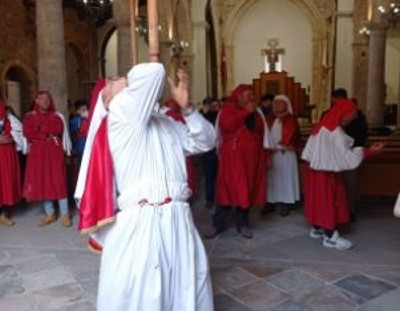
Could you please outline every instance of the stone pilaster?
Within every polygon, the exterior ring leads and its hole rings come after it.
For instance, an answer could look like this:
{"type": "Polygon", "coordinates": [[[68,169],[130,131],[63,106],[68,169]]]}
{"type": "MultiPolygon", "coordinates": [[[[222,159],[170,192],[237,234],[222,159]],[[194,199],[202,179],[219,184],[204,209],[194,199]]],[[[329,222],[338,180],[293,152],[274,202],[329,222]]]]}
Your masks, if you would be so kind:
{"type": "Polygon", "coordinates": [[[379,25],[370,25],[370,31],[368,53],[368,72],[367,85],[366,108],[366,114],[368,122],[371,126],[381,126],[383,123],[384,110],[385,76],[385,58],[386,36],[386,27],[379,25]]]}
{"type": "Polygon", "coordinates": [[[38,64],[38,71],[39,89],[43,90],[48,90],[52,95],[57,109],[66,116],[68,115],[67,94],[66,71],[64,32],[64,20],[63,15],[62,0],[36,0],[36,16],[37,38],[38,64]]]}
{"type": "Polygon", "coordinates": [[[118,71],[118,75],[123,76],[127,74],[132,65],[131,41],[130,20],[130,2],[126,0],[113,0],[113,9],[114,23],[117,29],[117,51],[118,71]]]}
{"type": "Polygon", "coordinates": [[[191,97],[194,102],[200,102],[204,97],[208,95],[207,84],[207,75],[206,42],[206,33],[208,25],[206,21],[197,21],[192,24],[193,28],[193,33],[192,50],[193,56],[192,85],[193,85],[191,97]]]}

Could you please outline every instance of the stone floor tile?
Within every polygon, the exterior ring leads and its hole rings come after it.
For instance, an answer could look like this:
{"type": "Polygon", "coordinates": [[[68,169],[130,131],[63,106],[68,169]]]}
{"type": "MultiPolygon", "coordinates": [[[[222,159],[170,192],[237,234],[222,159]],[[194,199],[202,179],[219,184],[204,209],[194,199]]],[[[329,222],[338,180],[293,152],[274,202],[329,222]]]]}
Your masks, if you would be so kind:
{"type": "Polygon", "coordinates": [[[396,287],[391,284],[386,283],[380,280],[375,279],[359,274],[355,274],[339,281],[335,283],[335,285],[345,290],[355,294],[367,300],[373,299],[389,291],[394,289],[396,287]]]}
{"type": "Polygon", "coordinates": [[[395,311],[400,309],[400,288],[398,288],[385,294],[384,294],[377,298],[370,301],[359,309],[356,311],[395,311]]]}
{"type": "Polygon", "coordinates": [[[22,278],[18,272],[15,266],[9,265],[0,265],[0,299],[4,298],[3,297],[19,295],[25,292],[25,290],[22,278]]]}
{"type": "Polygon", "coordinates": [[[221,295],[216,295],[214,298],[214,302],[215,310],[213,311],[250,311],[250,309],[244,305],[225,294],[219,294],[221,295]]]}
{"type": "Polygon", "coordinates": [[[278,305],[271,309],[271,311],[315,311],[306,305],[300,302],[297,302],[292,300],[288,300],[278,305]]]}
{"type": "Polygon", "coordinates": [[[22,296],[3,297],[1,298],[0,305],[0,310],[3,311],[42,311],[38,309],[34,306],[33,300],[34,302],[33,297],[27,295],[20,295],[22,296]]]}
{"type": "Polygon", "coordinates": [[[83,302],[74,303],[58,307],[55,308],[50,311],[96,311],[96,307],[91,303],[87,301],[81,301],[83,302]]]}
{"type": "Polygon", "coordinates": [[[64,307],[85,302],[85,296],[83,291],[81,287],[76,283],[74,284],[68,284],[55,287],[49,288],[35,292],[33,295],[36,307],[41,311],[52,311],[57,310],[64,307]]]}
{"type": "Polygon", "coordinates": [[[313,310],[318,311],[355,311],[356,304],[350,301],[343,295],[341,291],[334,286],[323,286],[325,287],[320,287],[315,290],[300,297],[297,301],[302,303],[308,306],[313,310]]]}
{"type": "Polygon", "coordinates": [[[283,264],[279,266],[275,264],[276,265],[263,264],[265,265],[259,264],[245,264],[240,266],[240,267],[249,272],[261,278],[265,278],[287,270],[291,267],[283,264]]]}
{"type": "Polygon", "coordinates": [[[288,295],[263,281],[257,281],[249,284],[229,289],[228,292],[234,297],[252,310],[264,310],[269,307],[279,303],[284,300],[288,298],[288,295]]]}
{"type": "Polygon", "coordinates": [[[214,285],[220,287],[225,290],[226,290],[232,287],[235,287],[253,282],[257,280],[255,276],[248,272],[238,267],[234,266],[219,267],[211,270],[212,280],[214,285]]]}
{"type": "Polygon", "coordinates": [[[26,288],[31,292],[33,292],[47,288],[53,287],[76,282],[76,280],[73,276],[65,267],[61,266],[61,267],[52,268],[43,270],[42,271],[30,274],[24,274],[22,275],[26,288]]]}
{"type": "Polygon", "coordinates": [[[353,265],[347,265],[334,263],[316,262],[299,262],[294,265],[301,271],[327,283],[331,283],[335,281],[343,278],[357,271],[357,266],[353,265]]]}
{"type": "Polygon", "coordinates": [[[266,278],[265,280],[277,287],[281,289],[292,296],[297,296],[312,291],[317,288],[323,285],[322,282],[308,275],[297,270],[290,270],[266,278]]]}

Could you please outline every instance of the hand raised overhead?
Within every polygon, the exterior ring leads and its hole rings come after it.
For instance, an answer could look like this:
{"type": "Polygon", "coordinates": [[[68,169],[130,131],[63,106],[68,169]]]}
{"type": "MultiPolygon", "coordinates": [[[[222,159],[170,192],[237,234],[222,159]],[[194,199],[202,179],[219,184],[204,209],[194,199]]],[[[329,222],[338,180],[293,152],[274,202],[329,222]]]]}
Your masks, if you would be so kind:
{"type": "Polygon", "coordinates": [[[175,84],[174,80],[170,77],[168,77],[168,83],[171,95],[173,99],[177,102],[181,109],[187,108],[190,106],[189,93],[189,77],[187,73],[182,69],[178,69],[177,76],[178,80],[175,84]]]}

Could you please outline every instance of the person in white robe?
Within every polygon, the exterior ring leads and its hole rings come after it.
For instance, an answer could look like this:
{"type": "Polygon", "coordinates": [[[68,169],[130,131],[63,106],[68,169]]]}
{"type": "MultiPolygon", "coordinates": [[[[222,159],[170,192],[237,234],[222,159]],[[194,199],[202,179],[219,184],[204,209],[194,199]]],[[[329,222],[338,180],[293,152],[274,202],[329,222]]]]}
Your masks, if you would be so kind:
{"type": "Polygon", "coordinates": [[[270,131],[270,139],[272,142],[270,166],[267,171],[267,203],[280,206],[280,216],[287,216],[290,212],[296,202],[300,200],[299,180],[298,171],[298,162],[296,152],[298,148],[299,138],[299,129],[296,118],[293,115],[293,109],[289,98],[284,95],[278,95],[274,97],[272,113],[268,116],[267,121],[270,131]]]}
{"type": "MultiPolygon", "coordinates": [[[[165,69],[161,63],[145,63],[134,66],[128,74],[127,85],[119,92],[115,92],[126,82],[122,80],[107,83],[96,105],[101,106],[104,100],[108,113],[102,108],[96,106],[89,132],[89,136],[95,135],[102,117],[106,116],[107,135],[111,157],[117,209],[115,216],[107,219],[108,226],[100,227],[101,222],[88,230],[98,245],[102,246],[102,251],[97,304],[97,311],[213,311],[213,299],[208,261],[204,247],[193,221],[191,211],[187,200],[190,195],[185,164],[185,155],[205,152],[214,148],[215,135],[213,126],[189,105],[188,76],[182,71],[178,72],[178,85],[169,80],[171,96],[180,104],[186,124],[179,123],[154,111],[154,107],[162,95],[165,82],[165,69]]],[[[90,173],[90,158],[95,150],[96,138],[89,137],[82,163],[76,194],[77,199],[85,198],[85,189],[90,173]]],[[[85,217],[85,211],[81,211],[81,217],[85,217]]]]}

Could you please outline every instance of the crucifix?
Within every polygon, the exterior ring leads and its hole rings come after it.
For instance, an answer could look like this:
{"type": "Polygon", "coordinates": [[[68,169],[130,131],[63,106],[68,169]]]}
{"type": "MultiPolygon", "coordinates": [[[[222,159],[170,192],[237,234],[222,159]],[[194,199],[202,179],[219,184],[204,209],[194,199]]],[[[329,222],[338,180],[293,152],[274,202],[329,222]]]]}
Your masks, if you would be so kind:
{"type": "Polygon", "coordinates": [[[285,49],[276,47],[280,44],[278,39],[268,39],[267,42],[268,49],[263,49],[262,51],[262,55],[263,53],[265,59],[264,64],[264,70],[265,72],[282,71],[282,55],[284,55],[285,51],[285,49]]]}

